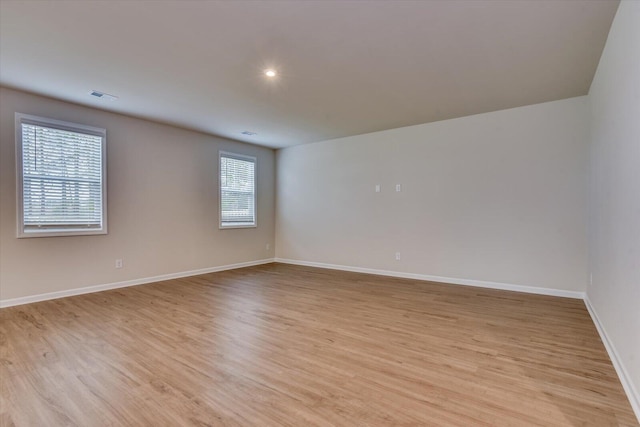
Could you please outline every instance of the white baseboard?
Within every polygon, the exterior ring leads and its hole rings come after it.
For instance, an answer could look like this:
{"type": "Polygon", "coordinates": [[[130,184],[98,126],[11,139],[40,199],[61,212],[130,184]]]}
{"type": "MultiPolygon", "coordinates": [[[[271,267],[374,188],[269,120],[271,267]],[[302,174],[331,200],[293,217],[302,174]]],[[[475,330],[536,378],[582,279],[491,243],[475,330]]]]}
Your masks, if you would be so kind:
{"type": "Polygon", "coordinates": [[[602,341],[606,349],[618,376],[621,382],[635,414],[640,423],[640,395],[631,380],[619,356],[615,347],[609,338],[603,325],[589,299],[586,295],[584,301],[588,311],[594,323],[602,341]]]}
{"type": "Polygon", "coordinates": [[[113,283],[85,287],[55,292],[41,294],[17,298],[0,300],[0,308],[20,305],[78,295],[145,284],[161,281],[198,275],[215,272],[265,264],[272,263],[274,258],[232,264],[201,269],[161,275],[136,279],[113,283]]]}
{"type": "Polygon", "coordinates": [[[553,289],[503,283],[466,279],[462,279],[438,276],[375,269],[340,265],[296,260],[291,259],[275,258],[274,262],[338,270],[371,274],[394,277],[461,285],[493,289],[563,297],[578,299],[584,299],[585,292],[553,289]]]}

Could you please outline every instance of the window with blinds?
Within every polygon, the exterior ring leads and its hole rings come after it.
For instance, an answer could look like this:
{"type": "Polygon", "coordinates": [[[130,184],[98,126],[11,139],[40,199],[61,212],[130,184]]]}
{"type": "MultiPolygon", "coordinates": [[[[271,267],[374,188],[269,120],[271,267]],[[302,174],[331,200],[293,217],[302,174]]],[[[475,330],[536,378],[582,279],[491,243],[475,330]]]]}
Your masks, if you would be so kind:
{"type": "Polygon", "coordinates": [[[19,237],[36,237],[90,234],[106,234],[106,207],[105,203],[106,187],[105,165],[106,131],[102,129],[20,114],[16,114],[18,166],[19,237]]]}
{"type": "Polygon", "coordinates": [[[255,189],[256,185],[256,158],[224,152],[220,152],[220,228],[256,227],[256,194],[255,189]]]}

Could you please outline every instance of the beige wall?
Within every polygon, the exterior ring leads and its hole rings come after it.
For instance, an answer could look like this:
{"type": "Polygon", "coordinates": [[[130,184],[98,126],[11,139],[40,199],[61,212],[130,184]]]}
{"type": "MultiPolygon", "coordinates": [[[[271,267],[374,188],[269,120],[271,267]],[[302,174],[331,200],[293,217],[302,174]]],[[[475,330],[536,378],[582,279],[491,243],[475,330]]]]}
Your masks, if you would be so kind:
{"type": "Polygon", "coordinates": [[[277,152],[277,192],[276,255],[281,258],[375,269],[583,292],[587,281],[587,195],[588,112],[586,97],[571,99],[282,149],[277,152]],[[394,191],[395,184],[403,185],[400,194],[394,191]],[[381,184],[382,192],[374,193],[375,184],[381,184]],[[394,260],[397,251],[401,252],[401,261],[394,260]]]}
{"type": "Polygon", "coordinates": [[[640,418],[640,56],[640,1],[623,1],[620,5],[615,18],[590,91],[592,144],[591,149],[591,173],[590,264],[594,279],[587,291],[588,298],[617,354],[629,387],[635,389],[630,393],[636,412],[640,418]]]}
{"type": "Polygon", "coordinates": [[[274,227],[274,150],[236,142],[160,124],[88,108],[0,87],[0,296],[3,300],[94,285],[99,285],[273,257],[274,227]],[[107,128],[108,188],[108,235],[16,239],[16,206],[14,112],[19,112],[99,127],[107,128]],[[220,149],[258,156],[258,229],[218,230],[218,153],[220,149]],[[115,258],[124,258],[124,269],[114,269],[115,258]],[[266,243],[271,243],[271,251],[266,250],[266,243]]]}

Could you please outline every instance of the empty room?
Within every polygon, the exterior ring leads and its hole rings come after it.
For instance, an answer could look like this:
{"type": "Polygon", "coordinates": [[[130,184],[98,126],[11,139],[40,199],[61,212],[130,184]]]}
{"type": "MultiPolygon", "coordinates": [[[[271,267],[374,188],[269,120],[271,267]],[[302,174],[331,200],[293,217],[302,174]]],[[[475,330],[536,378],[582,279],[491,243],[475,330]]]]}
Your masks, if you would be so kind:
{"type": "Polygon", "coordinates": [[[302,0],[298,1],[128,0],[0,0],[0,426],[640,426],[640,0],[302,0]]]}

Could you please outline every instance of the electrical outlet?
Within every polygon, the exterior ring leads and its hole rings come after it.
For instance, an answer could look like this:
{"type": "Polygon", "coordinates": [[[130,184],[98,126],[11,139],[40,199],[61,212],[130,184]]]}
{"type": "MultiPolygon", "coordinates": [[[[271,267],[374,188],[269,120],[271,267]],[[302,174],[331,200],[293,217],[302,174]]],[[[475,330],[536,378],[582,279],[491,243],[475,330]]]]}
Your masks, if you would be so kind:
{"type": "Polygon", "coordinates": [[[398,261],[401,259],[401,255],[400,252],[396,252],[395,255],[395,260],[398,261]]]}
{"type": "Polygon", "coordinates": [[[270,245],[268,242],[266,245],[266,250],[269,251],[270,249],[270,245]]]}
{"type": "Polygon", "coordinates": [[[396,184],[395,189],[396,192],[400,192],[402,191],[402,187],[401,184],[396,184]]]}
{"type": "Polygon", "coordinates": [[[116,259],[115,262],[115,268],[120,269],[118,268],[123,268],[123,260],[121,259],[116,259]]]}

